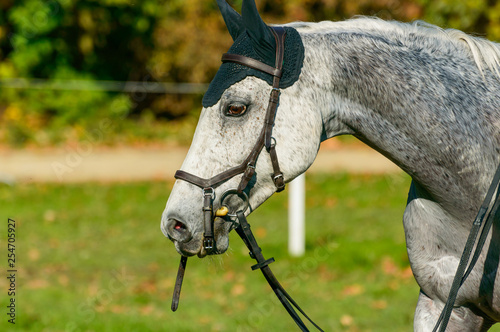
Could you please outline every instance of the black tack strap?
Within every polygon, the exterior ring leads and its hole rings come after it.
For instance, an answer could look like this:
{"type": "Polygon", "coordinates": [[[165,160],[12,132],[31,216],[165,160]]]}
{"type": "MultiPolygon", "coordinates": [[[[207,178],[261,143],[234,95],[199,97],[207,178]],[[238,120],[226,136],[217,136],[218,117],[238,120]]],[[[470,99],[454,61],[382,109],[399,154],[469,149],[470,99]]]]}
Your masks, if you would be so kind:
{"type": "Polygon", "coordinates": [[[185,256],[181,256],[178,272],[175,285],[172,302],[171,306],[171,310],[175,312],[177,309],[179,304],[180,296],[181,289],[185,272],[187,261],[187,257],[185,256]]]}
{"type": "Polygon", "coordinates": [[[285,183],[283,174],[280,169],[279,164],[279,163],[276,151],[275,144],[271,144],[269,151],[271,159],[273,169],[273,173],[272,178],[274,183],[278,193],[285,189],[285,183]]]}
{"type": "Polygon", "coordinates": [[[275,262],[275,260],[274,258],[270,258],[261,263],[256,264],[251,267],[252,270],[261,269],[266,266],[274,262],[275,262]]]}
{"type": "Polygon", "coordinates": [[[275,77],[281,77],[283,73],[282,69],[272,67],[266,64],[255,59],[240,55],[236,54],[224,53],[222,56],[221,60],[224,64],[226,62],[231,62],[239,64],[271,75],[275,77]]]}
{"type": "Polygon", "coordinates": [[[490,186],[479,211],[474,221],[458,266],[449,294],[447,301],[434,327],[433,332],[439,331],[444,332],[450,319],[452,310],[460,288],[465,281],[472,270],[482,250],[485,241],[494,219],[500,203],[498,199],[498,195],[500,180],[500,164],[496,171],[490,186]],[[495,191],[497,191],[496,201],[487,216],[485,225],[481,234],[472,259],[469,264],[469,259],[485,216],[492,201],[495,191]]]}
{"type": "Polygon", "coordinates": [[[273,274],[269,266],[274,260],[273,258],[266,260],[263,255],[261,250],[257,243],[255,238],[251,230],[248,222],[242,211],[237,211],[237,216],[239,223],[236,231],[250,251],[250,256],[259,263],[253,266],[251,270],[260,269],[269,284],[282,304],[299,328],[304,332],[309,332],[307,327],[295,310],[294,307],[320,331],[324,332],[317,324],[313,322],[293,299],[285,290],[273,274]]]}
{"type": "Polygon", "coordinates": [[[213,209],[213,205],[212,201],[213,197],[213,188],[204,188],[204,202],[203,206],[204,224],[204,233],[203,246],[206,251],[210,254],[215,248],[214,230],[213,209]]]}

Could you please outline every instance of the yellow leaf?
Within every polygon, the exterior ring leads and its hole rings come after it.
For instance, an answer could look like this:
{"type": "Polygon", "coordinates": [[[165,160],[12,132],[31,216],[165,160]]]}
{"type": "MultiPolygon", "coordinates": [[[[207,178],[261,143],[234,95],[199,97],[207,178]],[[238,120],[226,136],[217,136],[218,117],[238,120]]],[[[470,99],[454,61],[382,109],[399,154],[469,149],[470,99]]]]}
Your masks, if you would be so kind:
{"type": "Polygon", "coordinates": [[[352,325],[354,321],[353,317],[349,315],[343,315],[340,320],[341,325],[347,327],[352,325]]]}

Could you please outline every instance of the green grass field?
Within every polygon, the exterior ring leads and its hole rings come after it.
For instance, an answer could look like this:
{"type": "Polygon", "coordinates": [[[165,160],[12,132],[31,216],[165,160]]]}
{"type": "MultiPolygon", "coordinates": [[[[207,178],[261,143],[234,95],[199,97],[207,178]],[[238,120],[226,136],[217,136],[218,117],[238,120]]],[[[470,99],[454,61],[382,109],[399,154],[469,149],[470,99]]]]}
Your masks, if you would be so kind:
{"type": "MultiPolygon", "coordinates": [[[[92,183],[67,185],[35,184],[0,187],[1,217],[2,266],[7,270],[7,218],[16,220],[16,326],[7,323],[8,281],[5,277],[0,279],[2,310],[0,330],[37,331],[268,331],[297,330],[260,273],[249,269],[254,262],[236,234],[232,234],[228,254],[203,259],[191,258],[188,263],[179,309],[174,314],[169,309],[179,258],[171,242],[164,237],[159,229],[160,220],[172,183],[160,182],[106,184],[92,183]]],[[[405,247],[402,219],[410,180],[406,175],[362,176],[338,174],[334,175],[307,175],[307,251],[305,257],[293,258],[287,254],[287,194],[277,194],[250,216],[249,220],[266,257],[273,257],[278,261],[270,266],[286,289],[312,318],[327,331],[411,331],[418,289],[410,270],[405,247]]]]}

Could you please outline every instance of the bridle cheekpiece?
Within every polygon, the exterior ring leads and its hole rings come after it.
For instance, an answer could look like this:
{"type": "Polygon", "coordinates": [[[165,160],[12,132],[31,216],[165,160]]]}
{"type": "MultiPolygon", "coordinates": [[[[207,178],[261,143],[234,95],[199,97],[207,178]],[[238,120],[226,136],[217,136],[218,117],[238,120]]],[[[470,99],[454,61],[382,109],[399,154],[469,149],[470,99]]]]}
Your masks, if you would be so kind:
{"type": "Polygon", "coordinates": [[[273,76],[273,83],[265,118],[264,125],[256,143],[246,159],[239,165],[216,175],[209,179],[205,179],[179,169],[175,174],[176,179],[185,181],[199,187],[203,190],[204,238],[203,247],[209,254],[215,250],[213,202],[215,198],[215,188],[236,176],[243,173],[243,175],[237,188],[230,191],[244,198],[242,194],[255,174],[255,170],[257,159],[264,147],[270,156],[273,169],[272,179],[276,187],[276,192],[284,191],[285,185],[283,174],[280,169],[276,149],[276,141],[272,136],[272,132],[279,102],[280,90],[280,82],[283,72],[284,45],[286,34],[286,30],[281,27],[269,27],[276,40],[276,52],[275,67],[272,67],[262,62],[242,55],[225,53],[222,57],[222,62],[232,62],[258,70],[273,76]]]}

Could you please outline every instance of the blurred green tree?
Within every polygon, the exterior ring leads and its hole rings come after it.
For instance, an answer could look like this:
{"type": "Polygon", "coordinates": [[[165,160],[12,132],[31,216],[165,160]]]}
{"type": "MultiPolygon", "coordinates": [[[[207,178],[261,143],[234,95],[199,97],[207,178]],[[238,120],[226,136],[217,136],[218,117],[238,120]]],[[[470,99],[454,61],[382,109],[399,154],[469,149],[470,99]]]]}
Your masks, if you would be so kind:
{"type": "Polygon", "coordinates": [[[418,0],[424,10],[422,18],[434,24],[444,27],[454,28],[485,37],[491,40],[500,40],[500,2],[493,0],[466,0],[462,1],[444,0],[418,0]]]}
{"type": "MultiPolygon", "coordinates": [[[[208,83],[220,65],[220,55],[228,49],[232,42],[214,0],[1,0],[0,5],[0,78],[16,77],[75,80],[163,81],[174,82],[208,83]]],[[[180,118],[201,107],[201,96],[133,93],[126,95],[118,93],[97,91],[30,90],[2,88],[0,92],[0,140],[15,142],[31,141],[52,143],[51,133],[63,140],[76,139],[100,118],[131,119],[142,117],[172,119],[180,118]]],[[[360,0],[256,0],[264,21],[271,23],[298,21],[344,20],[356,15],[372,15],[387,19],[406,21],[422,19],[445,28],[450,27],[481,35],[493,40],[500,40],[500,3],[493,0],[360,0]]],[[[242,0],[228,0],[239,11],[242,0]]]]}
{"type": "MultiPolygon", "coordinates": [[[[85,0],[23,0],[2,2],[2,7],[0,35],[0,78],[18,77],[57,80],[133,80],[137,81],[152,80],[146,65],[154,47],[154,31],[157,20],[165,1],[144,0],[133,5],[129,0],[103,0],[99,1],[85,0]]],[[[35,130],[44,127],[59,129],[69,128],[68,135],[75,135],[95,125],[96,118],[121,118],[128,114],[148,108],[152,98],[139,93],[127,95],[97,91],[67,91],[63,90],[11,89],[1,89],[0,98],[5,140],[21,143],[25,140],[51,141],[46,132],[35,130]]]]}

